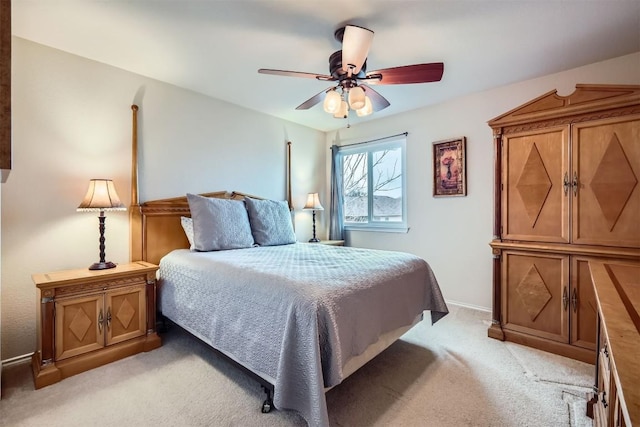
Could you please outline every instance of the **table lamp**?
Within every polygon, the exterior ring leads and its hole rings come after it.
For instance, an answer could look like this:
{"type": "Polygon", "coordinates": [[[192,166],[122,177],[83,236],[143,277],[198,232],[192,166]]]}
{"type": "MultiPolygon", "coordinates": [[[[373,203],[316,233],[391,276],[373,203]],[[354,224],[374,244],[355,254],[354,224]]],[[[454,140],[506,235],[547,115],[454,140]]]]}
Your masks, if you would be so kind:
{"type": "Polygon", "coordinates": [[[86,195],[77,209],[77,211],[99,211],[99,226],[100,236],[99,241],[100,257],[100,261],[91,265],[89,270],[99,270],[113,268],[117,265],[112,262],[105,261],[105,239],[104,235],[105,227],[105,211],[110,210],[127,210],[120,200],[117,194],[112,180],[106,179],[91,179],[89,185],[86,195]]]}
{"type": "Polygon", "coordinates": [[[304,205],[303,210],[312,210],[313,226],[313,237],[308,242],[317,242],[321,241],[316,237],[316,225],[315,218],[316,210],[324,210],[324,209],[319,200],[318,193],[309,193],[305,206],[304,205]]]}

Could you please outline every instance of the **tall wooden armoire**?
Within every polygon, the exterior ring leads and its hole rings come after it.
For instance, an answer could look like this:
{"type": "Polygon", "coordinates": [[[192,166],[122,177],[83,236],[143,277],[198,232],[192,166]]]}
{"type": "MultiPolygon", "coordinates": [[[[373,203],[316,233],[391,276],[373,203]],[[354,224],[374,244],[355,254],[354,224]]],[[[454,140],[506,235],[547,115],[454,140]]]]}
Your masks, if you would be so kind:
{"type": "Polygon", "coordinates": [[[640,86],[600,85],[578,85],[571,95],[563,97],[553,90],[488,122],[494,133],[495,165],[495,207],[494,238],[491,245],[494,257],[493,321],[488,333],[490,337],[519,343],[591,363],[595,362],[597,308],[588,265],[588,260],[601,259],[640,262],[640,86]]]}

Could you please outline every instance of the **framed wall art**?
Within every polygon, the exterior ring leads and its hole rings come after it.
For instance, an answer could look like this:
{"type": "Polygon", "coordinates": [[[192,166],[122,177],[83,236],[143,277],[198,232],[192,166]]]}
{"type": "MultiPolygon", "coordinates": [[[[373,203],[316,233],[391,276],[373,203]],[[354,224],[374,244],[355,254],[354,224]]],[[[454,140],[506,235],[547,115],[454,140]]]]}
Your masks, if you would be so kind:
{"type": "Polygon", "coordinates": [[[455,139],[433,142],[433,169],[434,173],[433,192],[433,197],[458,196],[467,196],[465,155],[466,147],[466,137],[460,137],[455,139]]]}

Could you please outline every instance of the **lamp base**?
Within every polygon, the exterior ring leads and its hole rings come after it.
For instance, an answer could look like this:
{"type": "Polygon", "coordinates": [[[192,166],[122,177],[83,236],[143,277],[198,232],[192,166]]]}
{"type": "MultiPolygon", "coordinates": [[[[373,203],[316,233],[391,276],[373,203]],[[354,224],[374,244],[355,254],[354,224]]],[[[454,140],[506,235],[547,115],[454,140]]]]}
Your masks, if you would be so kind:
{"type": "Polygon", "coordinates": [[[100,270],[114,268],[116,267],[116,264],[112,262],[99,262],[92,264],[89,268],[89,270],[100,270]]]}
{"type": "Polygon", "coordinates": [[[320,242],[320,239],[313,237],[315,238],[312,238],[308,241],[311,243],[316,243],[320,242]]]}

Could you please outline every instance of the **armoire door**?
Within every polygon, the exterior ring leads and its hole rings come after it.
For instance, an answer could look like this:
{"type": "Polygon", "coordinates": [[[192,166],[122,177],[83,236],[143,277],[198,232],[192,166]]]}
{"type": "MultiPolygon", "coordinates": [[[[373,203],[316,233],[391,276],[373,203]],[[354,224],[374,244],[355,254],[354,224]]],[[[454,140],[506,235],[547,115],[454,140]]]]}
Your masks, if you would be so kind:
{"type": "Polygon", "coordinates": [[[632,247],[640,247],[640,115],[630,116],[575,124],[572,133],[572,164],[573,174],[572,179],[577,185],[571,189],[573,193],[572,224],[572,243],[581,244],[632,247]]]}
{"type": "Polygon", "coordinates": [[[588,263],[591,258],[578,256],[571,256],[571,288],[570,321],[571,325],[570,340],[570,344],[592,350],[596,350],[597,312],[597,304],[588,263]]]}
{"type": "Polygon", "coordinates": [[[569,255],[514,251],[503,251],[502,275],[503,293],[503,328],[540,337],[559,342],[567,343],[569,339],[569,320],[568,322],[570,296],[569,281],[569,255]]]}
{"type": "Polygon", "coordinates": [[[503,144],[502,209],[503,214],[501,235],[504,240],[516,240],[569,243],[569,219],[568,192],[569,176],[568,172],[569,160],[569,128],[564,126],[504,136],[503,144]]]}

